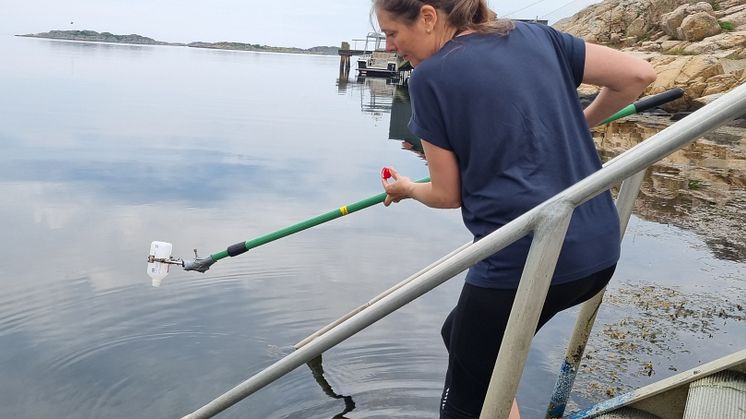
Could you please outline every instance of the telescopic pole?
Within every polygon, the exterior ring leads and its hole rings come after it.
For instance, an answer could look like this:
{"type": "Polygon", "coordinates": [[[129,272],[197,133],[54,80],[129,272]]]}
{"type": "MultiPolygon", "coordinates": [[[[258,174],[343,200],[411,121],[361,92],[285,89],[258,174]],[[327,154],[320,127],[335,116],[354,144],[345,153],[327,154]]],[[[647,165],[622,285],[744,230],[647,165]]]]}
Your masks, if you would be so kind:
{"type": "MultiPolygon", "coordinates": [[[[381,193],[362,200],[349,204],[256,238],[234,244],[222,251],[212,254],[208,257],[198,258],[192,261],[185,260],[181,262],[185,270],[203,272],[207,271],[211,265],[223,258],[237,256],[249,250],[276,240],[361,210],[383,202],[387,193],[381,193]]],[[[627,106],[602,122],[600,125],[606,124],[621,118],[652,108],[681,97],[684,93],[681,88],[676,88],[658,94],[641,99],[627,106]]],[[[431,181],[428,176],[415,182],[424,183],[431,181]]]]}

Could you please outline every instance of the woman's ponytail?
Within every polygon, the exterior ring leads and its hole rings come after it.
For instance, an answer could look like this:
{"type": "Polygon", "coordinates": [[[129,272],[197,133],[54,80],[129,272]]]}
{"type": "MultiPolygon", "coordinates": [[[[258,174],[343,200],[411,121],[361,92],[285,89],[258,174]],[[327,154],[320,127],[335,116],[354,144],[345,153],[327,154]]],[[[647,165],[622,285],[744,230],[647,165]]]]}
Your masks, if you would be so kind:
{"type": "Polygon", "coordinates": [[[447,17],[448,23],[459,31],[471,30],[482,33],[494,33],[507,34],[514,26],[513,22],[507,19],[498,19],[496,14],[487,6],[486,0],[373,0],[373,7],[385,10],[397,18],[407,23],[413,23],[419,15],[420,10],[423,5],[430,5],[437,9],[444,11],[447,17]]]}

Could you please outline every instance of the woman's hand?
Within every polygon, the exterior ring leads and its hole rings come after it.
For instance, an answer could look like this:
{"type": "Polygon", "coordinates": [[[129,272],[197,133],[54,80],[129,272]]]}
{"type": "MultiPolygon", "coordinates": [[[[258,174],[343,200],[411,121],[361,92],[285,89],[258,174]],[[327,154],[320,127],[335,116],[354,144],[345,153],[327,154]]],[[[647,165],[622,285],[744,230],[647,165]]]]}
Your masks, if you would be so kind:
{"type": "Polygon", "coordinates": [[[393,168],[386,168],[394,181],[389,183],[386,178],[386,169],[382,173],[381,181],[387,195],[383,205],[388,206],[393,202],[397,202],[406,198],[412,198],[432,208],[459,208],[461,204],[460,179],[457,161],[454,152],[433,145],[423,139],[421,141],[428,165],[431,181],[424,183],[413,182],[410,178],[401,175],[393,168]]]}
{"type": "Polygon", "coordinates": [[[388,206],[393,202],[398,203],[400,200],[412,197],[412,190],[415,183],[408,177],[402,176],[392,167],[387,168],[393,179],[393,182],[389,182],[388,178],[382,176],[381,181],[384,189],[387,195],[384,201],[384,205],[388,206]]]}

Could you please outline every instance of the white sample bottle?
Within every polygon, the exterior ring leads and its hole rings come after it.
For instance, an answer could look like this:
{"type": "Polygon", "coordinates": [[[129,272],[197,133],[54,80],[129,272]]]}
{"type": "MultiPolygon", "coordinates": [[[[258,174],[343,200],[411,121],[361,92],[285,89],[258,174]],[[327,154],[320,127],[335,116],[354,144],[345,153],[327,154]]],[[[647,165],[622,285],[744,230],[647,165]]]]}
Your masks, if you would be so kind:
{"type": "Polygon", "coordinates": [[[160,260],[167,260],[171,257],[172,249],[172,244],[167,242],[153,241],[151,244],[148,261],[147,272],[152,279],[152,287],[159,287],[163,278],[165,278],[169,272],[170,264],[157,261],[160,260]]]}

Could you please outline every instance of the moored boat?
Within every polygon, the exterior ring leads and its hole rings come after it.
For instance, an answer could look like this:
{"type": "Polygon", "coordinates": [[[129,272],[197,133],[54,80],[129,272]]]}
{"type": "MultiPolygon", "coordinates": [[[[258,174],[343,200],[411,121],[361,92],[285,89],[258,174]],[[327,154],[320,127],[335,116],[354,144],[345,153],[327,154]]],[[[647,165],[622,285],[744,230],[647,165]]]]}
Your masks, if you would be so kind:
{"type": "Polygon", "coordinates": [[[385,35],[378,32],[369,32],[366,37],[363,53],[357,62],[357,66],[358,76],[365,77],[390,77],[394,78],[398,76],[400,62],[401,60],[395,52],[387,52],[385,49],[385,35]]]}

